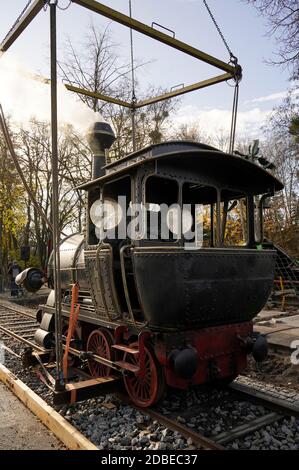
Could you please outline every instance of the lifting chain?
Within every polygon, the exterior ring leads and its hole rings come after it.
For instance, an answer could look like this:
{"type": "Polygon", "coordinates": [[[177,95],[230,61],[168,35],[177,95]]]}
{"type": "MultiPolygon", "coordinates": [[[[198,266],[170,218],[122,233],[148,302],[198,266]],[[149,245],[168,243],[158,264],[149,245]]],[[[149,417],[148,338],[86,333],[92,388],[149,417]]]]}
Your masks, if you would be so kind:
{"type": "Polygon", "coordinates": [[[214,24],[225,46],[230,56],[230,62],[236,65],[238,61],[237,57],[233,54],[219,26],[216,21],[214,16],[209,7],[206,0],[203,0],[203,2],[214,24]]]}
{"type": "Polygon", "coordinates": [[[29,7],[32,2],[32,0],[29,0],[12,26],[2,41],[2,44],[5,41],[15,27],[17,25],[24,14],[29,7]]]}
{"type": "Polygon", "coordinates": [[[232,114],[230,134],[229,145],[229,153],[233,153],[234,149],[236,129],[237,115],[238,108],[239,90],[239,83],[242,75],[241,68],[238,64],[238,60],[236,56],[232,52],[227,42],[208,5],[206,0],[203,0],[204,5],[206,8],[220,36],[230,56],[230,62],[236,67],[236,71],[234,79],[235,81],[235,88],[234,93],[232,114]]]}

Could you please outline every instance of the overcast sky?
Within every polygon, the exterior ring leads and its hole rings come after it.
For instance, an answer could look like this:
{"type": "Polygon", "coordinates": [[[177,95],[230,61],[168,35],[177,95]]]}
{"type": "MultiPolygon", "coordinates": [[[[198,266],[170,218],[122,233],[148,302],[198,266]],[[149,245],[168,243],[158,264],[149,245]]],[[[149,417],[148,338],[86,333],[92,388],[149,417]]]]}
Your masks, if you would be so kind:
{"type": "MultiPolygon", "coordinates": [[[[239,0],[209,0],[208,2],[233,52],[238,58],[243,68],[243,78],[240,88],[240,98],[238,124],[239,135],[258,136],[262,123],[272,107],[280,103],[289,85],[287,71],[266,64],[264,60],[274,58],[275,40],[265,36],[266,26],[265,19],[257,15],[256,10],[239,0]]],[[[203,5],[202,0],[132,0],[133,17],[150,25],[154,21],[175,31],[176,37],[226,62],[229,60],[228,54],[203,5]]],[[[135,57],[138,62],[150,62],[138,71],[138,81],[145,90],[150,83],[169,89],[173,86],[182,83],[186,85],[218,74],[222,72],[146,37],[134,32],[134,41],[135,57]]],[[[217,132],[220,128],[228,129],[230,122],[230,114],[233,91],[227,84],[223,83],[206,89],[197,91],[182,98],[177,117],[178,122],[194,122],[208,132],[217,132]]],[[[65,11],[58,10],[58,39],[60,52],[67,35],[76,43],[84,38],[91,20],[97,25],[104,28],[109,22],[112,40],[118,44],[117,48],[124,61],[129,60],[129,30],[73,4],[65,11]]],[[[49,75],[48,58],[49,13],[43,10],[6,54],[18,60],[34,71],[49,75]]],[[[25,0],[5,1],[5,8],[1,10],[0,35],[2,39],[26,3],[25,0]]],[[[102,3],[128,14],[128,0],[107,0],[102,3]]],[[[69,0],[59,0],[59,6],[68,6],[69,0]]]]}

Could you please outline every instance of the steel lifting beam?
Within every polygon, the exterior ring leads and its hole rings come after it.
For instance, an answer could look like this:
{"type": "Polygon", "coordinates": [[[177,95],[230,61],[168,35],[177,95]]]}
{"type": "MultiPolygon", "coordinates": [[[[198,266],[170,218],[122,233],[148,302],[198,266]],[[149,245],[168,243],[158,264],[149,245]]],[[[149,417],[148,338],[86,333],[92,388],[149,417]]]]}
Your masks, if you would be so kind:
{"type": "Polygon", "coordinates": [[[81,88],[68,84],[64,83],[65,87],[70,91],[87,96],[115,104],[125,107],[129,108],[133,108],[132,107],[131,103],[126,102],[117,98],[111,97],[110,96],[95,92],[91,91],[81,88]]]}
{"type": "MultiPolygon", "coordinates": [[[[102,4],[94,0],[71,0],[75,3],[90,10],[152,38],[191,56],[195,58],[225,71],[226,73],[193,84],[158,96],[143,100],[134,104],[120,99],[74,86],[70,84],[65,84],[66,88],[70,91],[131,109],[136,109],[171,98],[178,96],[215,84],[220,83],[240,74],[240,66],[233,66],[222,61],[191,46],[149,26],[102,4]]],[[[24,30],[41,10],[47,2],[47,0],[35,0],[31,6],[0,46],[0,52],[6,52],[24,30]]],[[[50,84],[50,80],[39,76],[33,77],[50,84]]]]}
{"type": "Polygon", "coordinates": [[[0,51],[3,52],[7,51],[9,48],[16,40],[26,28],[33,20],[42,9],[46,3],[46,0],[35,0],[31,6],[16,25],[14,27],[7,37],[3,41],[0,46],[0,51]]]}
{"type": "Polygon", "coordinates": [[[236,72],[236,67],[226,63],[189,45],[168,35],[149,26],[143,23],[106,6],[94,0],[73,0],[73,2],[92,11],[130,28],[140,33],[150,37],[180,51],[229,73],[230,73],[233,78],[236,72]]]}
{"type": "Polygon", "coordinates": [[[207,79],[179,89],[174,91],[173,91],[151,98],[140,101],[135,104],[135,108],[139,108],[171,98],[184,94],[215,84],[220,83],[227,80],[231,78],[231,73],[226,73],[221,75],[207,79]]]}
{"type": "MultiPolygon", "coordinates": [[[[64,84],[67,90],[80,94],[94,98],[128,108],[132,109],[136,109],[171,98],[178,96],[200,89],[219,83],[223,82],[231,78],[231,73],[226,73],[195,83],[161,95],[143,100],[138,102],[133,105],[131,103],[106,95],[88,90],[65,83],[64,84]]],[[[32,79],[39,81],[46,84],[51,84],[51,79],[36,74],[32,74],[32,79]]]]}

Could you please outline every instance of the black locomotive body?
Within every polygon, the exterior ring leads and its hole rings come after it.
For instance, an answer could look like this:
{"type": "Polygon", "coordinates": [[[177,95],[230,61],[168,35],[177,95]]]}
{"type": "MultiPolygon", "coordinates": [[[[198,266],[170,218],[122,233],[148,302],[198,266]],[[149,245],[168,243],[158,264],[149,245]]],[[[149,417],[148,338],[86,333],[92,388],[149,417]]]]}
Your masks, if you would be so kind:
{"type": "MultiPolygon", "coordinates": [[[[123,373],[125,385],[132,400],[140,406],[150,406],[162,396],[165,385],[181,388],[216,380],[233,380],[245,367],[248,353],[253,351],[258,358],[265,345],[262,340],[253,337],[252,320],[263,307],[271,291],[274,276],[275,252],[268,244],[263,246],[263,200],[284,187],[279,181],[260,166],[235,154],[227,154],[207,145],[194,142],[174,141],[150,146],[103,167],[103,135],[101,125],[96,123],[92,143],[95,156],[93,180],[82,185],[81,189],[87,191],[86,234],[74,234],[62,241],[60,249],[61,265],[62,309],[66,332],[70,313],[73,284],[78,286],[79,317],[73,340],[78,349],[87,352],[90,371],[93,376],[106,376],[112,373],[123,373]],[[101,228],[103,204],[106,200],[112,209],[120,199],[123,207],[114,214],[114,236],[107,230],[104,237],[101,228]],[[134,204],[139,204],[143,211],[143,218],[131,228],[130,234],[125,230],[132,221],[130,213],[134,204]],[[162,236],[164,219],[171,229],[168,237],[162,236]],[[230,230],[243,234],[238,242],[229,234],[230,230]],[[189,207],[189,218],[183,221],[185,205],[189,207]],[[174,226],[174,219],[181,221],[181,230],[174,226]],[[149,229],[151,218],[159,222],[149,229]],[[196,239],[198,226],[202,237],[196,239]],[[169,208],[166,212],[161,209],[163,204],[169,208]],[[129,236],[133,230],[135,237],[129,236]]],[[[45,346],[53,336],[54,297],[52,292],[46,305],[41,306],[39,314],[41,325],[36,335],[37,342],[45,346]]],[[[50,258],[48,272],[48,283],[53,279],[53,266],[50,258]]],[[[109,141],[109,128],[104,128],[105,134],[109,141]]],[[[30,282],[30,269],[25,284],[30,282]]]]}

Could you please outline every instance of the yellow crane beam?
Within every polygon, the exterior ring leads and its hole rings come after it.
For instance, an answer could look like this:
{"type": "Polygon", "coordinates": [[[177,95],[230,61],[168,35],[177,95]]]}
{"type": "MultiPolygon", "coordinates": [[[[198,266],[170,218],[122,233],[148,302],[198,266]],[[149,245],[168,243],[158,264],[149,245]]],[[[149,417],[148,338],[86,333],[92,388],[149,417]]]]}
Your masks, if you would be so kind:
{"type": "Polygon", "coordinates": [[[2,42],[0,46],[0,51],[3,52],[7,51],[9,48],[33,20],[38,14],[46,4],[46,0],[35,0],[33,3],[24,14],[20,20],[12,29],[7,36],[2,42]]]}
{"type": "Polygon", "coordinates": [[[92,11],[130,28],[136,31],[152,38],[204,62],[216,67],[234,76],[236,72],[236,67],[226,63],[179,40],[153,28],[141,22],[113,9],[94,0],[73,0],[73,2],[92,11]]]}

